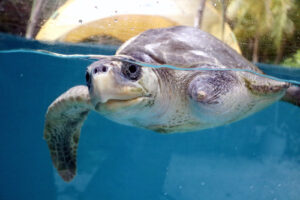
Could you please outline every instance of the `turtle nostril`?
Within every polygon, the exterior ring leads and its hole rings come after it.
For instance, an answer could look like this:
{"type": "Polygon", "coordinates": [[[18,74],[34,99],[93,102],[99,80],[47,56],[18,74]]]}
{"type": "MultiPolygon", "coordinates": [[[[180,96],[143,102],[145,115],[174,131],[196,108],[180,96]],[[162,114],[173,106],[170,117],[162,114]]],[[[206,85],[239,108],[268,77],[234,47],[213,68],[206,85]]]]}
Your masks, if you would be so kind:
{"type": "Polygon", "coordinates": [[[95,74],[99,71],[97,66],[93,71],[93,74],[95,74]]]}
{"type": "Polygon", "coordinates": [[[107,72],[108,68],[105,66],[97,66],[99,67],[95,67],[93,70],[93,74],[95,74],[101,72],[107,72]]]}

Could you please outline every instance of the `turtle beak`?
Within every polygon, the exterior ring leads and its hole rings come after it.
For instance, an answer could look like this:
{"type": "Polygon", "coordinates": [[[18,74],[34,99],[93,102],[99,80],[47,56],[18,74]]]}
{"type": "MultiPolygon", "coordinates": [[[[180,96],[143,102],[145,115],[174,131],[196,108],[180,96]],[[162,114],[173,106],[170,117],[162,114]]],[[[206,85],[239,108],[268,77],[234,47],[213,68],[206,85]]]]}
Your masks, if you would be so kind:
{"type": "Polygon", "coordinates": [[[89,75],[87,75],[87,84],[89,88],[90,93],[92,102],[95,107],[99,106],[101,104],[116,102],[120,103],[120,102],[124,103],[127,101],[136,99],[143,96],[145,90],[138,84],[132,83],[124,80],[120,77],[120,73],[112,67],[101,65],[90,69],[89,75]]]}

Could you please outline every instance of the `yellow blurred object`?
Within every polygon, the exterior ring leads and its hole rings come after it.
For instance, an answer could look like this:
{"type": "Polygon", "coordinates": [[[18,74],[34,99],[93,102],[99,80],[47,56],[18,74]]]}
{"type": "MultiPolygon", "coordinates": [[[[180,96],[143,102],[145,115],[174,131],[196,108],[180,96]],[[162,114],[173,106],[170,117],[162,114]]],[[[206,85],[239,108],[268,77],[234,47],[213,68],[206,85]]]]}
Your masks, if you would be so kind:
{"type": "Polygon", "coordinates": [[[168,27],[178,25],[178,24],[166,18],[158,16],[138,15],[122,15],[120,16],[116,16],[108,18],[101,19],[85,24],[74,29],[61,38],[62,41],[69,42],[80,42],[86,39],[96,35],[105,35],[110,36],[124,42],[130,38],[140,33],[149,29],[158,28],[168,27]]]}
{"type": "MultiPolygon", "coordinates": [[[[54,13],[46,22],[38,33],[35,39],[48,41],[79,42],[85,42],[100,38],[109,38],[121,43],[138,34],[148,29],[168,27],[178,25],[194,26],[194,22],[197,16],[200,1],[198,0],[134,0],[96,0],[92,1],[78,0],[69,0],[54,13]]],[[[201,29],[213,35],[222,40],[222,17],[214,7],[207,0],[204,11],[201,29]]],[[[225,24],[224,35],[224,42],[241,54],[241,51],[233,33],[228,24],[225,24]]]]}

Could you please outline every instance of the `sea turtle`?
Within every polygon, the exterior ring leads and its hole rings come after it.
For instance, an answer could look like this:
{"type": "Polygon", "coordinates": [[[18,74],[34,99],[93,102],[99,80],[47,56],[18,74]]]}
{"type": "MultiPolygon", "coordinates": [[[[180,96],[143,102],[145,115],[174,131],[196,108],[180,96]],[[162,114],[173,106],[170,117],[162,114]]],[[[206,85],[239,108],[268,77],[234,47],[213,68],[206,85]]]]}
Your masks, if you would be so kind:
{"type": "Polygon", "coordinates": [[[99,60],[88,66],[86,73],[87,86],[82,85],[71,88],[56,99],[49,107],[46,116],[44,135],[49,147],[53,163],[62,178],[66,181],[72,180],[76,173],[76,157],[81,128],[89,112],[95,111],[112,120],[122,124],[149,129],[162,133],[182,132],[199,130],[226,124],[242,119],[281,99],[286,93],[286,100],[295,103],[299,103],[299,89],[285,82],[281,82],[254,74],[263,72],[228,46],[208,33],[192,27],[178,26],[175,27],[148,30],[129,40],[120,47],[115,56],[100,56],[99,60]],[[143,63],[158,65],[170,65],[183,69],[179,70],[164,67],[156,68],[142,66],[143,63]],[[197,68],[205,68],[209,70],[197,70],[197,68]],[[252,70],[254,73],[246,72],[252,70]]]}

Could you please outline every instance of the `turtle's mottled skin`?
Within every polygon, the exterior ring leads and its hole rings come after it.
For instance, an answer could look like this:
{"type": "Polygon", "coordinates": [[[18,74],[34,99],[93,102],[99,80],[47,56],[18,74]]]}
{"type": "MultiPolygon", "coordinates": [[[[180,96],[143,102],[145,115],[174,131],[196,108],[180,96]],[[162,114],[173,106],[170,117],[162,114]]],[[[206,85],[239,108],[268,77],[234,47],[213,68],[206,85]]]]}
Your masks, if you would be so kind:
{"type": "Polygon", "coordinates": [[[250,70],[258,73],[262,73],[259,69],[225,44],[209,34],[198,29],[190,27],[179,26],[169,28],[149,30],[131,39],[121,46],[115,56],[105,57],[99,57],[99,61],[88,66],[86,76],[88,86],[75,86],[62,95],[49,106],[46,117],[44,136],[48,143],[53,162],[59,173],[65,181],[70,181],[76,174],[76,152],[81,127],[89,111],[93,110],[114,121],[127,125],[150,129],[162,133],[182,132],[199,130],[226,124],[236,121],[256,112],[282,98],[290,84],[265,78],[248,72],[222,71],[217,69],[243,69],[250,70]],[[142,67],[138,62],[158,65],[167,64],[182,68],[203,68],[216,69],[211,71],[197,70],[175,70],[168,68],[158,68],[142,67]]]}

